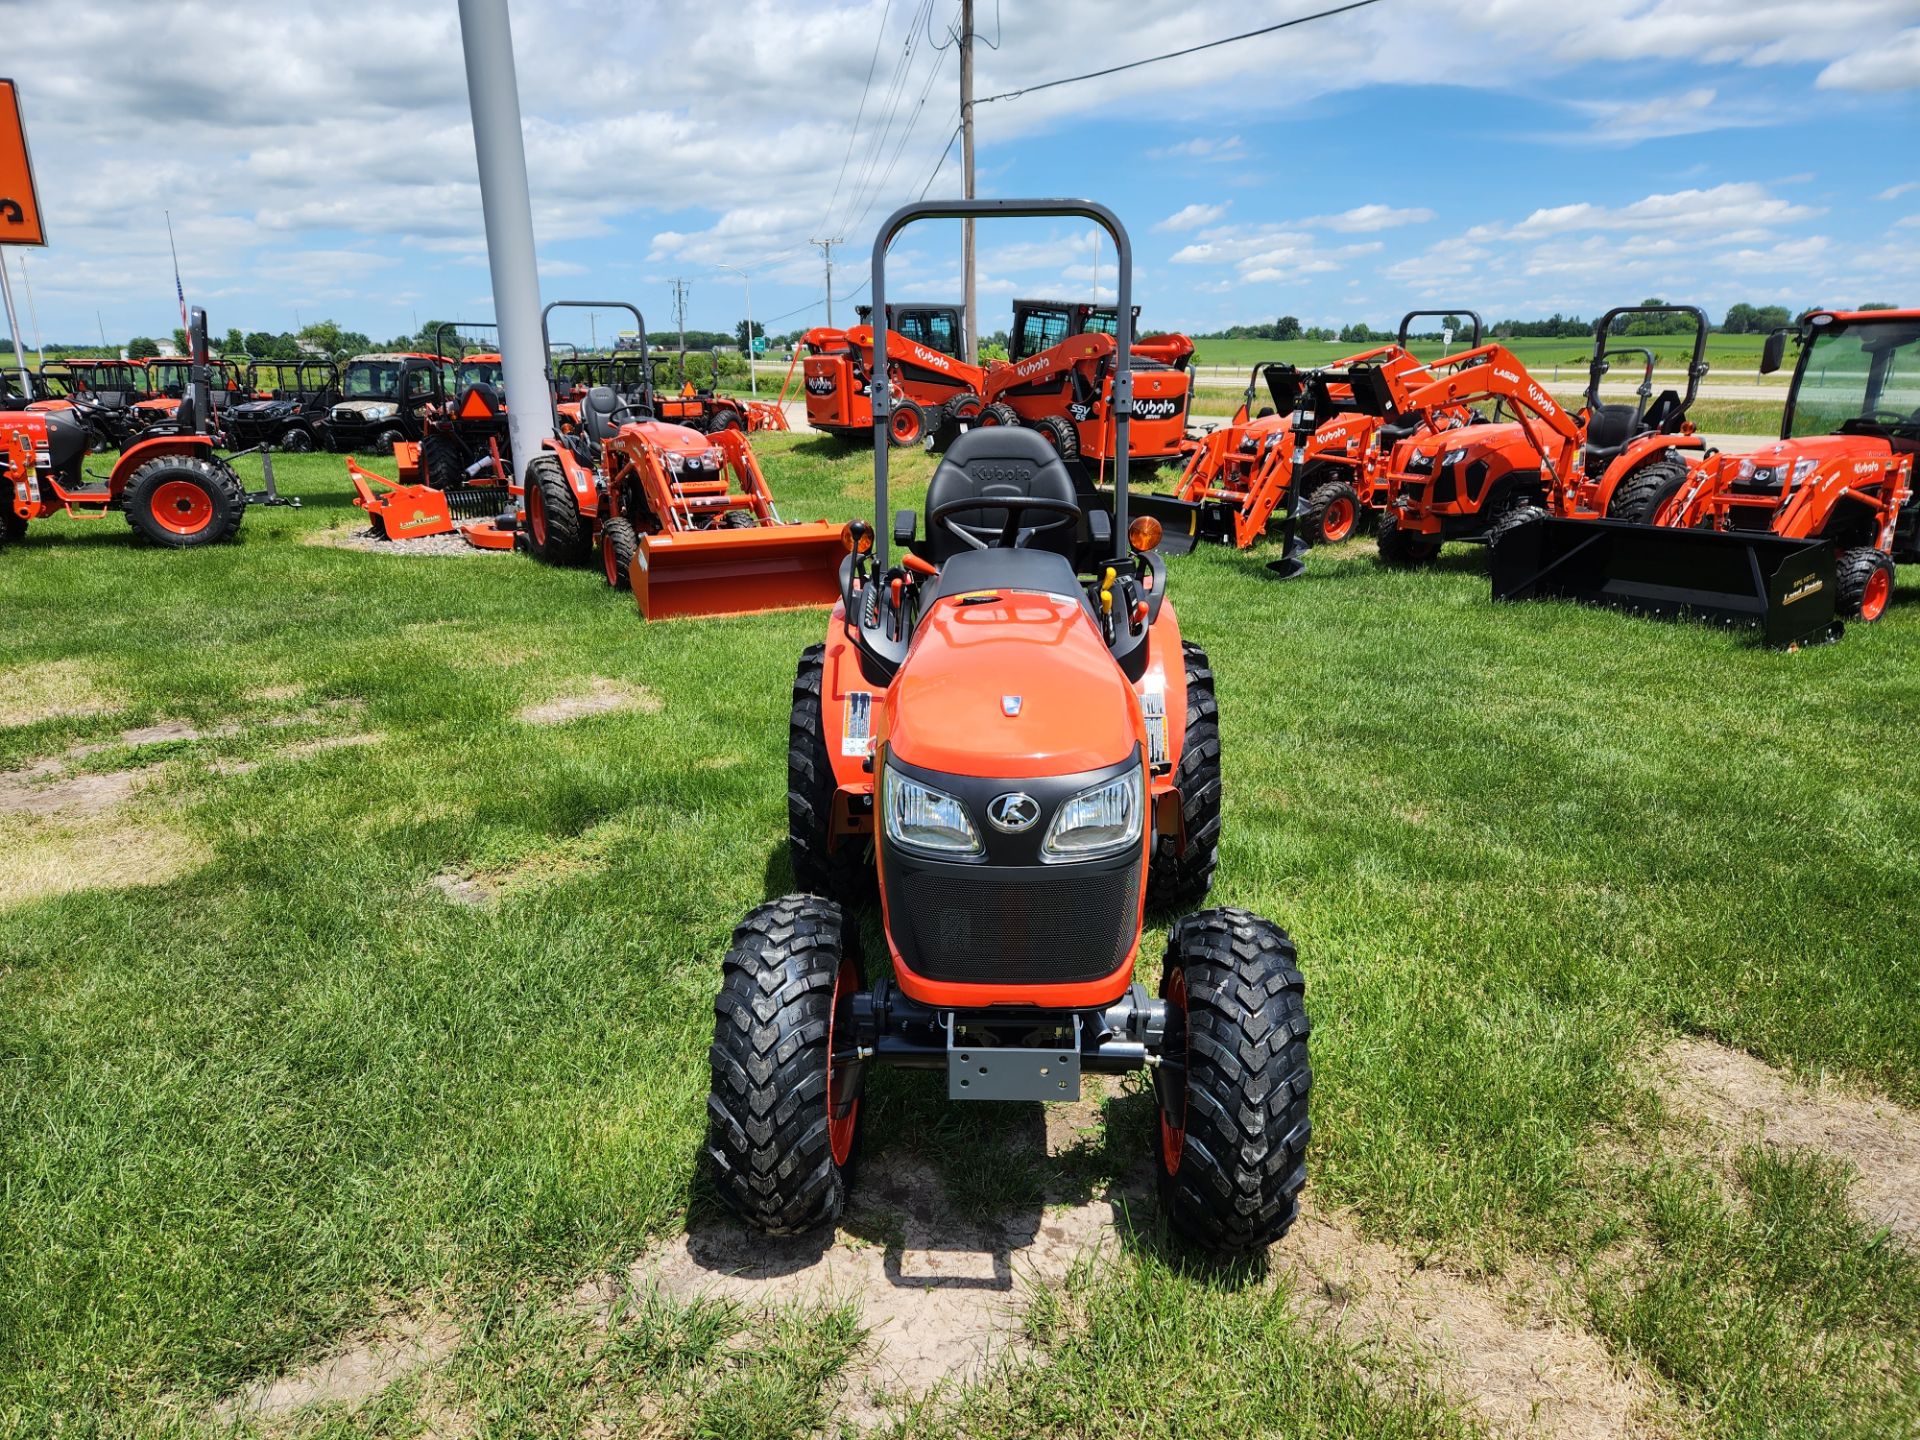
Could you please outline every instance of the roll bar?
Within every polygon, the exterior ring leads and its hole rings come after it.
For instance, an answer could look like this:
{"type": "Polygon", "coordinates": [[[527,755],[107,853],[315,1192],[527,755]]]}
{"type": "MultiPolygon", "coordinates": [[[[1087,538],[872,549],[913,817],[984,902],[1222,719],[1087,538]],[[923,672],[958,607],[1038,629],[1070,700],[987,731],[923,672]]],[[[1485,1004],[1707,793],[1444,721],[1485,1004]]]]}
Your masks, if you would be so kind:
{"type": "MultiPolygon", "coordinates": [[[[886,316],[885,261],[889,245],[908,224],[922,219],[1033,218],[1057,217],[1090,219],[1105,229],[1114,242],[1117,259],[1116,332],[1117,359],[1112,382],[1115,423],[1114,534],[1116,562],[1128,559],[1128,497],[1129,423],[1132,410],[1132,349],[1131,246],[1127,231],[1113,211],[1093,201],[1057,198],[932,201],[913,202],[892,212],[876,231],[872,252],[871,301],[875,314],[886,316]]],[[[871,402],[874,427],[875,520],[874,531],[877,564],[884,571],[891,528],[888,510],[888,465],[890,434],[891,394],[886,353],[887,326],[874,327],[871,402]]]]}
{"type": "MultiPolygon", "coordinates": [[[[1680,305],[1614,307],[1595,322],[1593,355],[1589,369],[1589,380],[1584,399],[1590,409],[1599,405],[1599,386],[1606,369],[1607,344],[1614,322],[1623,315],[1673,315],[1687,317],[1694,325],[1693,355],[1688,367],[1688,382],[1680,413],[1685,414],[1697,397],[1701,379],[1709,372],[1705,357],[1709,328],[1706,317],[1699,307],[1680,305]]],[[[1622,345],[1621,350],[1634,348],[1622,345]]]]}
{"type": "Polygon", "coordinates": [[[549,316],[554,309],[565,308],[624,310],[635,318],[639,341],[639,367],[645,407],[651,411],[654,400],[654,388],[648,358],[648,337],[644,318],[638,308],[629,302],[614,301],[558,300],[545,305],[541,313],[541,330],[545,362],[544,369],[550,393],[554,379],[553,368],[553,343],[550,338],[549,316]]]}
{"type": "Polygon", "coordinates": [[[1471,309],[1455,308],[1443,310],[1412,311],[1403,316],[1398,329],[1396,343],[1404,350],[1407,346],[1412,322],[1417,319],[1427,318],[1468,317],[1472,323],[1472,340],[1468,348],[1478,348],[1482,342],[1483,323],[1479,314],[1471,309]]]}

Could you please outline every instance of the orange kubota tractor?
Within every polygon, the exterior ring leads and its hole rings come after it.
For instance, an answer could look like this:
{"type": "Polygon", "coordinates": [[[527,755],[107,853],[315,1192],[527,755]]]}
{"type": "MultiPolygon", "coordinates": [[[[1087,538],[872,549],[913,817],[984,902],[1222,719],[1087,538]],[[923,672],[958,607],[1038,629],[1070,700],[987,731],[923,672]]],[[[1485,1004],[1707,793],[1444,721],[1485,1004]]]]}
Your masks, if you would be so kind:
{"type": "Polygon", "coordinates": [[[608,583],[617,589],[631,586],[645,618],[656,619],[832,604],[841,549],[840,528],[826,522],[783,522],[745,434],[729,427],[711,435],[656,418],[644,320],[637,308],[623,302],[560,301],[546,306],[542,325],[556,308],[622,309],[636,320],[641,391],[624,396],[609,386],[592,387],[581,401],[578,426],[551,441],[526,469],[523,524],[531,553],[548,563],[575,564],[597,555],[608,583]]]}
{"type": "Polygon", "coordinates": [[[1430,563],[1450,540],[1487,542],[1537,509],[1556,516],[1644,521],[1686,478],[1685,455],[1705,450],[1687,417],[1706,367],[1706,318],[1696,307],[1640,306],[1611,309],[1597,322],[1583,410],[1569,413],[1507,348],[1492,342],[1431,365],[1437,377],[1407,397],[1411,409],[1430,414],[1451,407],[1491,405],[1495,417],[1483,422],[1440,428],[1397,442],[1384,464],[1387,501],[1376,533],[1380,559],[1396,568],[1430,563]],[[1637,316],[1674,316],[1690,322],[1692,335],[1685,393],[1670,389],[1653,396],[1654,352],[1616,338],[1615,327],[1637,316]],[[1601,385],[1616,355],[1629,352],[1644,361],[1644,373],[1632,404],[1608,404],[1601,385]]]}
{"type": "MultiPolygon", "coordinates": [[[[1203,651],[1183,638],[1151,517],[1128,518],[1130,244],[1116,216],[1086,201],[920,202],[893,213],[875,235],[872,289],[883,305],[885,249],[911,220],[985,214],[1091,218],[1114,235],[1121,306],[1112,387],[1115,428],[1114,513],[1087,508],[1060,455],[1032,430],[1001,425],[969,429],[946,451],[927,489],[923,537],[916,512],[887,513],[889,393],[874,394],[876,524],[849,524],[835,610],[796,668],[789,733],[787,807],[795,893],[757,906],[735,927],[715,999],[706,1159],[718,1193],[751,1227],[781,1235],[831,1226],[842,1212],[861,1140],[866,1076],[882,1065],[932,1072],[952,1102],[1075,1102],[1085,1074],[1146,1074],[1156,1114],[1147,1127],[1163,1213],[1173,1233],[1218,1254],[1260,1256],[1291,1227],[1307,1172],[1310,1028],[1294,943],[1277,924],[1242,909],[1203,908],[1217,860],[1222,775],[1213,676],[1203,651]],[[1148,914],[1174,912],[1155,991],[1135,979],[1148,914]],[[885,953],[867,969],[856,905],[876,892],[885,953]]],[[[876,368],[883,372],[893,339],[876,335],[876,368]]]]}
{"type": "MultiPolygon", "coordinates": [[[[1811,311],[1798,322],[1799,357],[1783,410],[1780,440],[1748,455],[1713,452],[1692,461],[1681,487],[1661,495],[1650,517],[1655,531],[1543,517],[1502,537],[1494,556],[1495,593],[1498,598],[1558,597],[1762,627],[1769,644],[1793,644],[1835,633],[1834,616],[1870,622],[1881,617],[1892,597],[1896,562],[1920,560],[1920,506],[1913,502],[1914,457],[1920,453],[1920,310],[1811,311]]],[[[1763,374],[1780,368],[1788,334],[1770,335],[1760,365],[1763,374]]]]}
{"type": "MultiPolygon", "coordinates": [[[[1371,348],[1309,372],[1280,361],[1253,366],[1241,404],[1230,421],[1194,442],[1174,496],[1140,495],[1136,507],[1161,519],[1168,532],[1162,546],[1170,553],[1185,553],[1200,538],[1247,548],[1261,540],[1276,513],[1289,521],[1289,544],[1332,544],[1348,539],[1385,501],[1375,450],[1383,443],[1389,447],[1431,423],[1428,417],[1408,406],[1411,392],[1434,376],[1409,350],[1412,323],[1418,319],[1467,316],[1473,327],[1468,349],[1480,345],[1483,324],[1475,311],[1459,310],[1408,312],[1393,344],[1371,348]],[[1263,385],[1267,402],[1255,410],[1263,385]]],[[[1466,408],[1454,405],[1438,416],[1464,422],[1466,408]]]]}
{"type": "Polygon", "coordinates": [[[122,511],[131,527],[146,539],[168,549],[194,548],[234,537],[250,499],[234,467],[216,452],[216,437],[209,432],[205,315],[196,307],[189,326],[194,360],[194,379],[172,420],[154,428],[169,432],[132,438],[103,480],[93,481],[82,469],[89,439],[85,422],[72,412],[34,411],[0,413],[0,463],[5,469],[6,497],[0,508],[0,538],[18,540],[32,521],[59,513],[78,519],[102,518],[111,511],[122,511]]]}

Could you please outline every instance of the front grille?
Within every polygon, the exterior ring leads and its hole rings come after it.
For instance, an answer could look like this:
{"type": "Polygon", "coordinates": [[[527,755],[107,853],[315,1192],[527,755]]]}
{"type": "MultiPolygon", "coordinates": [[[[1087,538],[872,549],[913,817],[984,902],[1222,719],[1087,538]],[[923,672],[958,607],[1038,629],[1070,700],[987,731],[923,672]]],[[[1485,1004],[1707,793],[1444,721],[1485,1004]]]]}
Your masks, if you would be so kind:
{"type": "Polygon", "coordinates": [[[1141,869],[1138,863],[1095,870],[1074,866],[998,870],[987,866],[906,872],[900,892],[906,907],[903,957],[915,972],[929,979],[954,982],[1030,984],[1085,982],[1109,976],[1121,964],[1134,941],[1141,869]]]}

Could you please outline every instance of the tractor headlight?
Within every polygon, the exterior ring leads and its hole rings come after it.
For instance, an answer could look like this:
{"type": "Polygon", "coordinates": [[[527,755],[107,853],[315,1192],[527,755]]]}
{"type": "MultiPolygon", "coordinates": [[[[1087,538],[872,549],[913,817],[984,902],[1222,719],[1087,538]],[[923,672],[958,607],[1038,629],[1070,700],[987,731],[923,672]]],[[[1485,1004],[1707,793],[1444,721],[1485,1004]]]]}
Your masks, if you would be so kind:
{"type": "Polygon", "coordinates": [[[1446,452],[1441,458],[1440,464],[1442,468],[1452,467],[1464,460],[1467,454],[1467,447],[1457,447],[1446,452]]]}
{"type": "Polygon", "coordinates": [[[1795,462],[1791,474],[1791,484],[1796,487],[1819,467],[1819,461],[1813,457],[1803,457],[1795,462]]]}
{"type": "Polygon", "coordinates": [[[1082,860],[1127,849],[1140,843],[1144,812],[1141,771],[1135,769],[1120,777],[1091,787],[1071,797],[1059,807],[1042,845],[1042,860],[1049,863],[1082,860]]]}
{"type": "Polygon", "coordinates": [[[981,840],[963,804],[957,798],[907,777],[888,766],[883,773],[881,788],[887,838],[908,848],[950,855],[976,855],[982,852],[981,840]]]}
{"type": "Polygon", "coordinates": [[[1736,479],[1740,482],[1747,482],[1754,478],[1756,471],[1756,463],[1750,458],[1740,460],[1736,473],[1736,479]]]}
{"type": "Polygon", "coordinates": [[[718,446],[714,446],[705,451],[699,458],[701,464],[711,469],[717,470],[721,468],[724,460],[723,450],[718,446]]]}

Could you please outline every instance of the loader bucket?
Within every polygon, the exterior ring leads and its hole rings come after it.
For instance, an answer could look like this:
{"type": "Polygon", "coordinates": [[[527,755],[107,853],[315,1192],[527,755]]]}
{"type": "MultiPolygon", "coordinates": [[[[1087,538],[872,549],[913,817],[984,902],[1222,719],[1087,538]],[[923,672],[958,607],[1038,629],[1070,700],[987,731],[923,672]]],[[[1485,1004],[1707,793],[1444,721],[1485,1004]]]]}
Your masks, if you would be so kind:
{"type": "Polygon", "coordinates": [[[629,579],[643,617],[649,620],[753,613],[761,611],[831,605],[840,599],[839,569],[846,552],[840,525],[823,522],[670,532],[642,536],[629,570],[629,579]]]}
{"type": "Polygon", "coordinates": [[[1757,533],[1734,533],[1637,525],[1618,521],[1540,518],[1507,533],[1493,548],[1491,567],[1495,600],[1561,598],[1660,616],[1759,627],[1766,646],[1784,648],[1838,638],[1836,556],[1829,544],[1757,533]]]}

